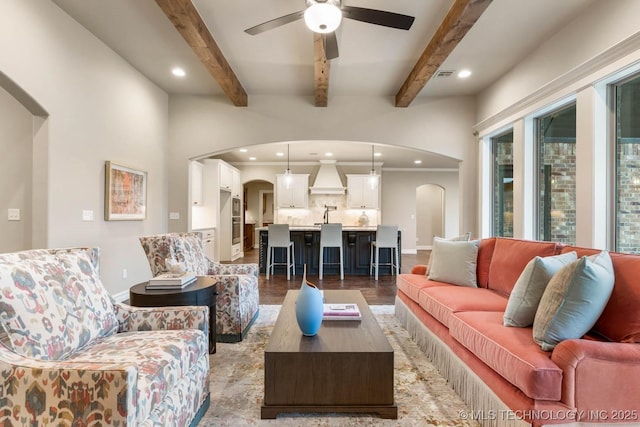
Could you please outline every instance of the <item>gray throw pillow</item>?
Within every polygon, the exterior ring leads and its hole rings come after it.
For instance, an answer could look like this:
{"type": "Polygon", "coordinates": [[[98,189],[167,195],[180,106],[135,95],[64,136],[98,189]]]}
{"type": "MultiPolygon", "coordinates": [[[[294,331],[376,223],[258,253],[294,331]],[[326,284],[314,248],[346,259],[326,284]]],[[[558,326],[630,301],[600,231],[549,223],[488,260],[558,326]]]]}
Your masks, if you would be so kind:
{"type": "Polygon", "coordinates": [[[537,256],[529,262],[516,282],[509,298],[503,318],[503,322],[505,326],[517,327],[527,327],[532,325],[539,304],[544,291],[553,275],[564,266],[577,260],[577,253],[573,251],[561,255],[545,257],[541,257],[537,256]]]}
{"type": "Polygon", "coordinates": [[[543,351],[552,351],[558,343],[566,339],[580,338],[590,330],[596,322],[604,309],[612,292],[614,284],[614,274],[611,259],[607,251],[588,257],[584,256],[580,259],[563,267],[553,276],[544,292],[534,319],[533,328],[534,340],[540,345],[543,351]]]}
{"type": "Polygon", "coordinates": [[[449,241],[445,239],[438,238],[434,238],[430,266],[428,273],[428,278],[432,280],[463,286],[472,287],[477,287],[476,272],[479,240],[469,241],[449,241]]]}

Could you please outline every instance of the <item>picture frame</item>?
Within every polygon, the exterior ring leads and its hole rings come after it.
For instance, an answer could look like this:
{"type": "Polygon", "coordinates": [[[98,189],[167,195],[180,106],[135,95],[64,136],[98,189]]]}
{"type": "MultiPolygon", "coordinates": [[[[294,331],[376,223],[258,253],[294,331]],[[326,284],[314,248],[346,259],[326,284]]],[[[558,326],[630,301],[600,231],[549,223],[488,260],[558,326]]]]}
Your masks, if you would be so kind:
{"type": "Polygon", "coordinates": [[[106,221],[121,220],[143,220],[146,218],[147,192],[147,172],[136,169],[110,161],[105,161],[105,209],[104,216],[106,221]]]}

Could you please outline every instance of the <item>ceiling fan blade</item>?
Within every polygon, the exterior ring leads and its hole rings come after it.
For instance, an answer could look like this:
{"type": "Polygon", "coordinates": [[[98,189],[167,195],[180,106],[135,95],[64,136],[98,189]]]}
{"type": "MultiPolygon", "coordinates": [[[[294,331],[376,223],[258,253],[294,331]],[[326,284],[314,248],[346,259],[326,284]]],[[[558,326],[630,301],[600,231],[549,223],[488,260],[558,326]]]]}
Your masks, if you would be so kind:
{"type": "Polygon", "coordinates": [[[338,48],[337,39],[335,32],[323,34],[322,35],[323,44],[325,52],[325,56],[327,60],[331,60],[337,58],[339,54],[338,48]]]}
{"type": "Polygon", "coordinates": [[[256,35],[264,32],[284,25],[295,21],[301,19],[304,15],[304,10],[279,17],[269,21],[262,23],[250,28],[243,30],[247,33],[251,35],[256,35]]]}
{"type": "Polygon", "coordinates": [[[378,25],[399,29],[408,30],[410,29],[416,17],[391,12],[380,10],[356,7],[348,6],[342,6],[341,8],[344,17],[355,20],[378,25]]]}

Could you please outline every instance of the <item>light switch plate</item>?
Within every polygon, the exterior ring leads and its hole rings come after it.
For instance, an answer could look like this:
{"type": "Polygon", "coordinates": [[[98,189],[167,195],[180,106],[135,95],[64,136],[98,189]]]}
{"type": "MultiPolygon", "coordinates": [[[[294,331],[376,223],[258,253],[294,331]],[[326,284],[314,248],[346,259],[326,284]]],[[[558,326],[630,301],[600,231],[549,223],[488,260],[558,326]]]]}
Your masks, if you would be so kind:
{"type": "Polygon", "coordinates": [[[94,211],[92,210],[83,210],[82,213],[82,221],[93,221],[94,219],[94,211]]]}
{"type": "Polygon", "coordinates": [[[8,209],[8,220],[11,221],[18,221],[22,218],[19,217],[21,216],[20,209],[15,208],[12,208],[8,209]]]}
{"type": "Polygon", "coordinates": [[[170,212],[169,217],[169,219],[174,220],[179,220],[180,218],[180,213],[178,212],[170,212]]]}

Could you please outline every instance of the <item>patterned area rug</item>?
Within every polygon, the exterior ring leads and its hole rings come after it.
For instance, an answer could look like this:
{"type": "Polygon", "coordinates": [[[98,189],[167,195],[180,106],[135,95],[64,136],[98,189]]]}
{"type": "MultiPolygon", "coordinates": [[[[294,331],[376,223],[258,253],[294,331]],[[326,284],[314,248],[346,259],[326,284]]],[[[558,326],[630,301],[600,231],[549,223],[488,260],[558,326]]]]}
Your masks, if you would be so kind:
{"type": "Polygon", "coordinates": [[[211,407],[198,425],[203,427],[224,426],[426,426],[477,426],[474,422],[465,419],[467,407],[439,374],[396,319],[393,306],[371,306],[372,310],[394,350],[395,374],[395,399],[398,406],[398,420],[384,420],[374,415],[316,414],[281,414],[274,420],[260,420],[260,409],[262,404],[264,372],[263,368],[265,347],[281,306],[263,305],[258,318],[243,342],[233,344],[217,343],[217,353],[211,356],[211,407]]]}

